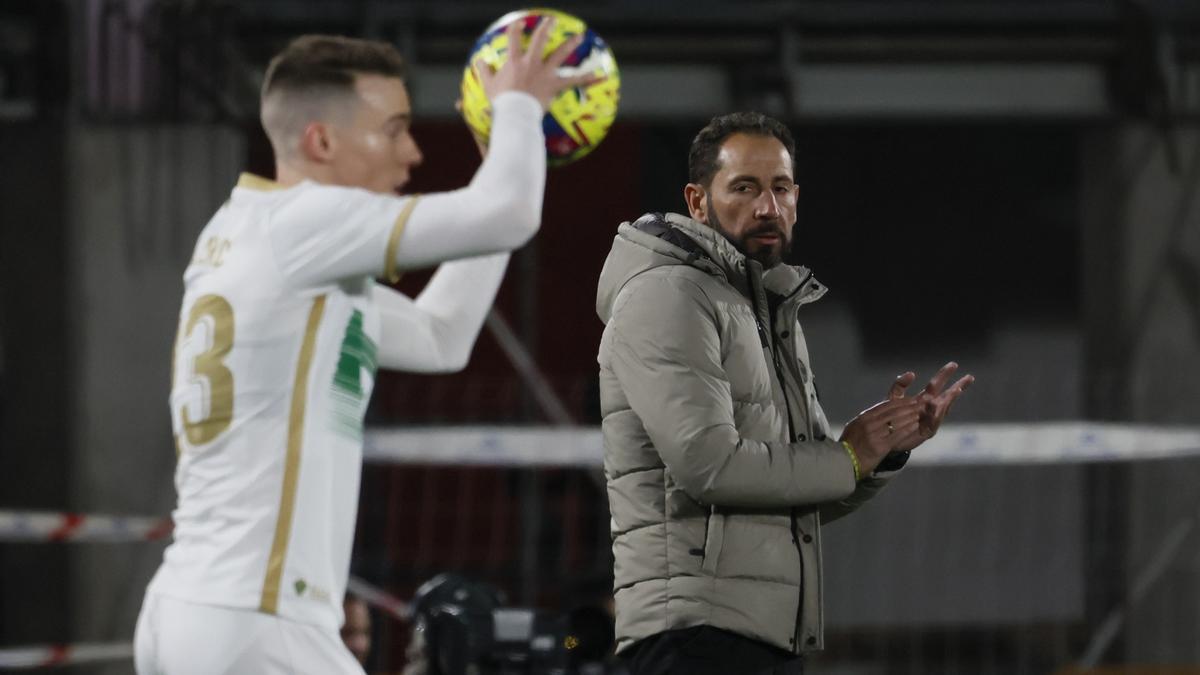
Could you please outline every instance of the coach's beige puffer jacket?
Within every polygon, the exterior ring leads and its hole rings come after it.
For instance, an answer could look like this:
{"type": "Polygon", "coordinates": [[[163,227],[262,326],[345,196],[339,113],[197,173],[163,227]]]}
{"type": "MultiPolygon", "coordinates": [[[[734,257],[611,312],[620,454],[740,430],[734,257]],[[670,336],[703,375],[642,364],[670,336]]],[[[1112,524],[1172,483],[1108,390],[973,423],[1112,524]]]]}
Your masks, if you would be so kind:
{"type": "Polygon", "coordinates": [[[821,545],[820,525],[854,509],[881,488],[888,478],[875,475],[856,484],[850,457],[834,438],[818,405],[806,347],[797,318],[798,309],[826,292],[804,268],[779,265],[766,272],[712,229],[683,216],[648,214],[634,223],[621,224],[600,277],[596,309],[606,325],[599,352],[604,448],[614,554],[618,651],[659,632],[704,624],[724,629],[797,653],[822,647],[821,545]]]}

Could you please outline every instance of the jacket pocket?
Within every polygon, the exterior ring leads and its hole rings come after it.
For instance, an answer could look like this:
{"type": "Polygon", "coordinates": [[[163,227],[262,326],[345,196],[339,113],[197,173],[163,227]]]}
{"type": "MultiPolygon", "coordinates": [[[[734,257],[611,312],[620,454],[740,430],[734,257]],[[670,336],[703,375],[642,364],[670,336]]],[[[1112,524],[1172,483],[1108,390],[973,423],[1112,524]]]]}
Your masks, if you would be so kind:
{"type": "Polygon", "coordinates": [[[706,521],[706,527],[702,571],[711,575],[715,575],[719,558],[722,550],[723,544],[725,515],[717,512],[715,507],[711,507],[712,509],[706,521]]]}

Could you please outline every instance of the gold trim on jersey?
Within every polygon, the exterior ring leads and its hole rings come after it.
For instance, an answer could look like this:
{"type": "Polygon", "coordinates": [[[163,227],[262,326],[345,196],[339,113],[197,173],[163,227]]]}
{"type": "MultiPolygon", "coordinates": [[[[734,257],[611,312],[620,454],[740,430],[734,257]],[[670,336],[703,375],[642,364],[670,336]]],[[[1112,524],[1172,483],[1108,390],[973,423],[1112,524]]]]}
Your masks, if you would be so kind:
{"type": "Polygon", "coordinates": [[[284,186],[272,180],[248,172],[244,172],[240,174],[236,187],[246,188],[261,191],[269,191],[286,189],[284,186]]]}
{"type": "Polygon", "coordinates": [[[315,298],[309,314],[297,365],[290,406],[285,465],[279,511],[260,602],[260,611],[271,614],[277,612],[283,570],[292,523],[301,456],[309,374],[317,335],[325,304],[325,295],[315,298]]]}
{"type": "Polygon", "coordinates": [[[384,278],[390,283],[396,283],[400,278],[400,274],[396,267],[396,253],[402,233],[420,196],[421,195],[413,194],[398,215],[388,240],[386,248],[384,266],[384,278]]]}
{"type": "MultiPolygon", "coordinates": [[[[180,337],[177,329],[177,336],[172,348],[171,367],[171,392],[175,392],[178,366],[177,362],[179,341],[180,337]]],[[[181,459],[182,453],[182,448],[180,440],[180,435],[177,433],[173,433],[174,444],[177,462],[181,459]]]]}

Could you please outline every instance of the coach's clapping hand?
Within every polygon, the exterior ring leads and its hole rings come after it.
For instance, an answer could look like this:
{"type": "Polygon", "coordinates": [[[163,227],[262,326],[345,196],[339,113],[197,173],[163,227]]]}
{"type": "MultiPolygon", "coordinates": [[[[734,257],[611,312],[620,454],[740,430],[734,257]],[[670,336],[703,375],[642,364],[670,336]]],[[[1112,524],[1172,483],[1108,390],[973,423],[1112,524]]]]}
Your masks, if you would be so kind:
{"type": "Polygon", "coordinates": [[[947,389],[946,384],[959,367],[957,363],[949,362],[940,369],[918,395],[910,398],[905,396],[905,392],[915,379],[914,372],[905,372],[893,382],[887,399],[862,412],[847,425],[840,440],[848,442],[857,456],[862,474],[868,474],[891,452],[912,450],[936,434],[954,402],[974,381],[974,375],[964,375],[947,389]]]}
{"type": "Polygon", "coordinates": [[[870,473],[888,453],[895,449],[895,439],[906,438],[919,434],[920,420],[923,408],[920,398],[906,398],[901,395],[878,403],[862,412],[849,422],[839,440],[849,443],[857,457],[862,476],[870,473]]]}
{"type": "MultiPolygon", "coordinates": [[[[958,364],[950,361],[940,369],[918,395],[912,399],[920,404],[919,420],[916,428],[896,436],[893,440],[893,450],[904,451],[912,450],[936,434],[954,402],[975,380],[974,376],[969,374],[960,378],[947,389],[946,384],[958,368],[958,364]]],[[[904,400],[906,388],[914,381],[915,375],[911,372],[907,372],[897,378],[889,394],[889,401],[904,400]]]]}

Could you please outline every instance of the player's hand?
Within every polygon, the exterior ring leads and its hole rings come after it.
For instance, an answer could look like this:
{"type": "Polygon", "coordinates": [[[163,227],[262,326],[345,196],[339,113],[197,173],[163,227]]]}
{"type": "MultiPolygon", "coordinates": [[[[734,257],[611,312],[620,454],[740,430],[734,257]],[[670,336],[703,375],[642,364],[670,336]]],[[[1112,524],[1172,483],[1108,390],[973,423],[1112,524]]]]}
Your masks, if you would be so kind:
{"type": "Polygon", "coordinates": [[[849,443],[858,458],[861,475],[866,476],[879,464],[888,453],[895,449],[896,438],[905,438],[918,432],[922,407],[920,398],[906,398],[901,395],[878,403],[862,412],[848,423],[840,439],[849,443]]]}
{"type": "Polygon", "coordinates": [[[573,50],[581,44],[584,36],[576,35],[566,41],[543,59],[542,55],[549,38],[549,33],[555,21],[553,17],[546,17],[536,26],[527,49],[521,46],[522,24],[516,20],[507,27],[508,58],[497,72],[478,58],[473,65],[489,100],[506,91],[522,91],[533,95],[545,110],[559,91],[570,87],[590,85],[601,80],[601,76],[591,73],[568,76],[560,76],[557,71],[573,50]]]}

